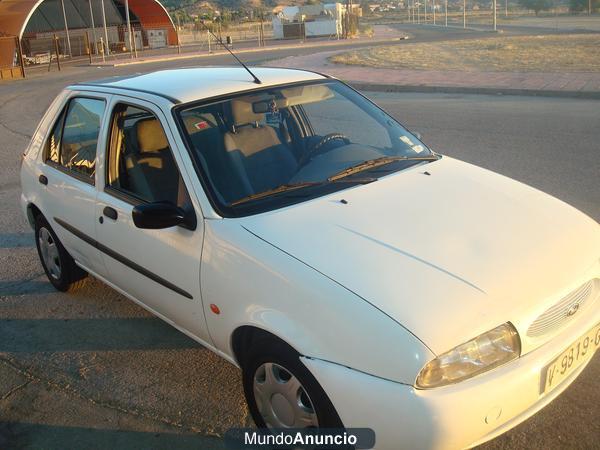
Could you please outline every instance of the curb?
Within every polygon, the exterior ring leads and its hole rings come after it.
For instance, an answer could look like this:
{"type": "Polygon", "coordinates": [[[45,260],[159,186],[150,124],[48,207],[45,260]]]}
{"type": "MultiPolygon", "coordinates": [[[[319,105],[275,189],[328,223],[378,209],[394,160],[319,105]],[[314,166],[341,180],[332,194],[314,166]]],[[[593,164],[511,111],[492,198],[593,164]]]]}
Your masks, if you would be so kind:
{"type": "Polygon", "coordinates": [[[497,95],[529,96],[586,99],[600,100],[600,91],[593,91],[589,92],[581,91],[567,91],[545,90],[510,88],[476,87],[444,86],[410,85],[383,84],[359,82],[360,81],[343,80],[358,90],[367,91],[373,91],[395,93],[404,93],[408,92],[419,93],[437,93],[460,94],[497,95]]]}
{"type": "MultiPolygon", "coordinates": [[[[236,55],[248,53],[256,53],[274,51],[298,49],[323,48],[349,47],[353,44],[377,45],[395,42],[408,39],[408,35],[396,37],[377,39],[370,41],[357,41],[353,40],[318,42],[320,43],[275,46],[245,49],[235,49],[236,55]]],[[[220,50],[209,53],[197,53],[169,55],[154,58],[131,60],[124,59],[124,60],[105,62],[94,62],[91,66],[112,67],[119,67],[123,66],[181,60],[219,56],[228,54],[225,50],[220,50]]]]}

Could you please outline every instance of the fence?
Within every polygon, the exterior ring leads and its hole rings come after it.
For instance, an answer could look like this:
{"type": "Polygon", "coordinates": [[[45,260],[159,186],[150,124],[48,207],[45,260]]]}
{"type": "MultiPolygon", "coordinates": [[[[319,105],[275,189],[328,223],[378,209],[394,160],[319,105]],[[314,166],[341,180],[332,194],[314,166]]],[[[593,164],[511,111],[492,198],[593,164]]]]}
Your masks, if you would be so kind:
{"type": "MultiPolygon", "coordinates": [[[[228,35],[232,42],[244,43],[251,42],[259,42],[259,40],[273,39],[273,28],[271,22],[263,21],[265,22],[254,22],[231,25],[227,27],[222,27],[218,25],[214,25],[211,27],[214,34],[225,41],[228,35]]],[[[207,43],[209,34],[203,26],[198,24],[184,24],[178,26],[178,33],[181,46],[192,45],[201,45],[207,43]]]]}
{"type": "Polygon", "coordinates": [[[15,36],[0,36],[0,54],[1,56],[0,61],[9,61],[11,62],[0,67],[0,79],[25,78],[24,62],[19,39],[15,36]]]}

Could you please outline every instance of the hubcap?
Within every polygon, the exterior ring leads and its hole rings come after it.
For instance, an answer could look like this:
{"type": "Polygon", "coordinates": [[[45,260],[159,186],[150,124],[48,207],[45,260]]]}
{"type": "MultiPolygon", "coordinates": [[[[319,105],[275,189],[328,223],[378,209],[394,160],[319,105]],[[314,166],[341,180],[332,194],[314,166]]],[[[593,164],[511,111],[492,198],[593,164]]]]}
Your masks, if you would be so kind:
{"type": "Polygon", "coordinates": [[[58,280],[61,275],[61,271],[60,258],[57,246],[50,233],[44,226],[39,231],[38,241],[41,255],[43,262],[51,277],[58,280]]]}
{"type": "Polygon", "coordinates": [[[274,363],[263,363],[255,372],[253,383],[254,394],[259,411],[268,428],[295,428],[318,427],[318,420],[310,397],[298,379],[282,366],[274,363]]]}

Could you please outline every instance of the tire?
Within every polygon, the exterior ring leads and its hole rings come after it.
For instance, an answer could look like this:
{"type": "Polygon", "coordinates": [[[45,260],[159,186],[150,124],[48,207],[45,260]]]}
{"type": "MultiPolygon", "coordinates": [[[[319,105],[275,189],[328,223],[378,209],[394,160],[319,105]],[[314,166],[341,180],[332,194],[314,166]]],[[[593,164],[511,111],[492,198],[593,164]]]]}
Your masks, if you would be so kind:
{"type": "Polygon", "coordinates": [[[310,372],[299,359],[299,354],[286,344],[277,340],[264,338],[255,342],[247,354],[242,368],[243,374],[243,385],[246,399],[250,412],[255,423],[259,428],[300,428],[307,427],[330,428],[344,428],[341,420],[328,396],[310,372]],[[273,394],[271,383],[267,384],[267,369],[276,381],[275,387],[277,391],[273,394]],[[262,381],[263,394],[255,390],[255,386],[261,386],[262,381]],[[291,384],[295,378],[300,386],[296,391],[295,382],[291,384]],[[308,416],[316,418],[316,421],[308,421],[308,416]],[[294,390],[296,395],[290,395],[294,390]],[[293,399],[298,402],[293,405],[293,399]],[[275,412],[279,411],[279,418],[275,412]],[[271,398],[270,402],[264,399],[271,398]],[[271,413],[272,417],[267,416],[271,413]]]}
{"type": "Polygon", "coordinates": [[[35,239],[39,258],[43,268],[49,281],[57,290],[65,292],[69,291],[73,291],[79,288],[84,284],[87,273],[77,265],[73,259],[68,253],[44,217],[40,213],[35,220],[35,239]]]}

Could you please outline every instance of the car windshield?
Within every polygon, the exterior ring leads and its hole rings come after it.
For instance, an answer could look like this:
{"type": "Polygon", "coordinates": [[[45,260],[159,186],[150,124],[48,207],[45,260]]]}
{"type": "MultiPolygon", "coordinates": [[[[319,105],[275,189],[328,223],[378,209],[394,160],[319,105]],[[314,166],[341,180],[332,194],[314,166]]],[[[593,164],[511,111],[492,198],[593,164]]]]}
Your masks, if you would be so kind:
{"type": "Polygon", "coordinates": [[[325,81],[274,87],[207,103],[186,105],[177,109],[180,126],[201,177],[217,210],[225,215],[241,215],[265,211],[352,186],[375,181],[379,178],[412,165],[439,158],[413,135],[377,106],[340,81],[325,81]]]}

